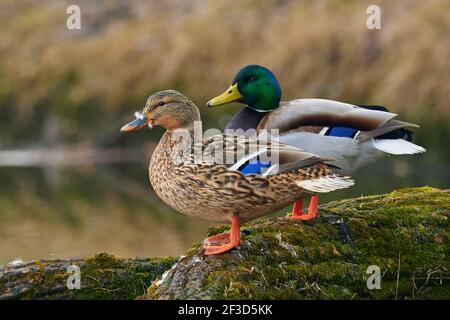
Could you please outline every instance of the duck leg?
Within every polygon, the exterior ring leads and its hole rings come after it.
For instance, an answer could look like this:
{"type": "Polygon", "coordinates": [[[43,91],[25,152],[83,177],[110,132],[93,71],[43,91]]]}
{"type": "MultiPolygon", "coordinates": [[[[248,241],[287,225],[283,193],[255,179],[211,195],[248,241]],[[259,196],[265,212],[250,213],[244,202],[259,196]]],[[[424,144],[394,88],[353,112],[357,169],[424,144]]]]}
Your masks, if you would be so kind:
{"type": "Polygon", "coordinates": [[[303,210],[303,198],[299,199],[294,203],[292,214],[292,219],[296,219],[301,216],[305,214],[303,210]]]}
{"type": "Polygon", "coordinates": [[[228,251],[240,245],[240,232],[239,219],[237,215],[233,215],[231,223],[231,229],[229,234],[221,234],[205,239],[211,244],[205,244],[204,247],[205,251],[205,255],[213,255],[223,253],[228,251]],[[220,245],[214,245],[211,243],[220,243],[220,245]]]}
{"type": "Polygon", "coordinates": [[[305,221],[314,219],[319,217],[319,212],[318,208],[319,200],[319,196],[315,195],[311,197],[310,204],[308,209],[308,213],[304,214],[302,208],[301,210],[302,203],[302,199],[297,201],[294,205],[294,207],[292,215],[289,219],[300,220],[305,221]]]}

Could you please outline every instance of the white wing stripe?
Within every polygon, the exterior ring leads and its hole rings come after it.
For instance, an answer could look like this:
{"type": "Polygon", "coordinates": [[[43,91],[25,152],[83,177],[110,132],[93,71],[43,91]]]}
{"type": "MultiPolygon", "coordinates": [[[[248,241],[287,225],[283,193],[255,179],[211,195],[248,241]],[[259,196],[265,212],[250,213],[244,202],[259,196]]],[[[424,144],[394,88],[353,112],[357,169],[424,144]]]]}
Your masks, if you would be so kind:
{"type": "Polygon", "coordinates": [[[228,169],[237,171],[241,166],[249,160],[255,158],[259,155],[267,151],[267,148],[261,148],[261,149],[255,152],[248,155],[249,156],[244,157],[238,161],[232,166],[228,169]]]}
{"type": "Polygon", "coordinates": [[[422,153],[426,151],[426,149],[422,147],[405,140],[401,139],[373,139],[374,144],[375,148],[381,151],[391,154],[395,155],[406,154],[411,154],[422,153]]]}
{"type": "Polygon", "coordinates": [[[313,192],[324,193],[336,190],[341,189],[347,188],[354,185],[354,181],[349,177],[343,177],[336,175],[330,175],[332,176],[321,177],[316,179],[297,181],[296,184],[299,187],[313,192]]]}

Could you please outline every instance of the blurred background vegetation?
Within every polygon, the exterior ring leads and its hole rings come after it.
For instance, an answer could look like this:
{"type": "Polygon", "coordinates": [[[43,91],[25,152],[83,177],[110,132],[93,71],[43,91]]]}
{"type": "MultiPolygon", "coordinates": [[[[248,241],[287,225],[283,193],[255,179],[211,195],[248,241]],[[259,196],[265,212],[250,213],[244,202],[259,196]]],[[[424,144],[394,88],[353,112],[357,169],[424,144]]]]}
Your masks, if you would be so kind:
{"type": "Polygon", "coordinates": [[[419,123],[422,127],[416,131],[415,141],[429,150],[423,155],[394,157],[375,163],[355,174],[358,186],[324,197],[324,201],[347,196],[385,192],[397,187],[427,185],[448,188],[450,177],[450,149],[447,139],[450,133],[450,1],[444,0],[376,1],[381,9],[382,30],[370,30],[366,28],[367,8],[372,1],[277,0],[211,1],[130,1],[108,0],[62,1],[0,0],[0,265],[15,258],[74,257],[105,251],[126,256],[179,255],[193,242],[201,239],[208,224],[185,217],[166,207],[150,190],[147,175],[147,162],[162,130],[148,131],[125,137],[118,132],[121,125],[132,117],[133,112],[141,109],[148,95],[160,89],[177,89],[192,98],[200,108],[207,127],[223,128],[230,117],[239,109],[239,105],[210,109],[205,108],[205,102],[225,90],[239,69],[248,64],[261,64],[273,70],[281,82],[284,100],[296,98],[326,98],[347,102],[385,105],[403,120],[419,123]],[[81,7],[81,30],[68,30],[66,9],[72,3],[81,7]]]}

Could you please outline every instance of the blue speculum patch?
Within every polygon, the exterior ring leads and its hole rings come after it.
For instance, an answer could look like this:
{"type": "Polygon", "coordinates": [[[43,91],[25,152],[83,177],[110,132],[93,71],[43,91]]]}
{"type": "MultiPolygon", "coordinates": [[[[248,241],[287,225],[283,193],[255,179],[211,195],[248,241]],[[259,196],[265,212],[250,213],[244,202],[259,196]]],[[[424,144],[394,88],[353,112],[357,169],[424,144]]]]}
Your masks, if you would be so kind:
{"type": "Polygon", "coordinates": [[[271,166],[271,162],[263,162],[259,160],[256,161],[248,162],[243,165],[239,168],[239,171],[245,175],[250,174],[261,174],[263,169],[265,168],[269,168],[271,166]]]}
{"type": "Polygon", "coordinates": [[[329,129],[325,135],[329,136],[344,137],[353,138],[358,131],[357,129],[346,127],[333,127],[329,129]]]}

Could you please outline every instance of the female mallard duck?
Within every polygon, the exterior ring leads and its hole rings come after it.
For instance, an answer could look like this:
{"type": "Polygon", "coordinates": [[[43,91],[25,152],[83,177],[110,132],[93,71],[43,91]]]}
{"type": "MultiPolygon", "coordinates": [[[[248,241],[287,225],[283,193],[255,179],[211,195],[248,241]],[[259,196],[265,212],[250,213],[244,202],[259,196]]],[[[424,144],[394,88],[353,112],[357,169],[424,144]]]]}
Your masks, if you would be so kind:
{"type": "Polygon", "coordinates": [[[229,250],[239,245],[240,241],[239,224],[277,211],[287,206],[296,199],[319,192],[327,192],[351,186],[354,182],[348,177],[342,177],[331,171],[321,158],[293,147],[271,141],[262,147],[254,137],[245,139],[237,136],[217,135],[200,140],[200,144],[195,142],[201,134],[199,110],[192,101],[177,91],[169,90],[153,93],[148,99],[142,113],[136,113],[136,119],[122,127],[121,131],[133,131],[146,127],[163,126],[166,130],[152,156],[149,167],[150,182],[156,193],[164,202],[178,211],[190,216],[221,222],[231,221],[231,234],[221,234],[208,238],[205,244],[206,254],[218,254],[229,250]],[[258,163],[274,154],[278,154],[278,161],[270,162],[263,172],[256,173],[249,168],[254,161],[258,163]],[[218,150],[217,147],[223,147],[225,151],[218,159],[216,152],[213,162],[208,156],[212,150],[218,150]],[[232,159],[231,163],[222,164],[224,159],[232,159]],[[201,153],[202,157],[198,157],[198,149],[201,153]]]}
{"type": "MultiPolygon", "coordinates": [[[[303,99],[281,102],[281,88],[274,74],[266,68],[256,65],[248,65],[240,70],[235,77],[230,87],[222,94],[211,100],[206,104],[210,107],[235,102],[243,103],[247,106],[233,117],[227,125],[226,130],[247,129],[278,129],[280,134],[279,141],[315,154],[321,157],[335,159],[329,163],[337,166],[337,172],[347,174],[375,159],[384,153],[391,154],[411,154],[425,152],[424,148],[411,143],[412,132],[406,128],[418,127],[417,125],[392,119],[397,115],[389,112],[385,107],[364,105],[359,106],[325,99],[303,99]]],[[[317,217],[318,195],[311,199],[308,215],[304,215],[302,208],[302,199],[295,202],[292,214],[293,219],[307,220],[317,217]]]]}

